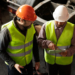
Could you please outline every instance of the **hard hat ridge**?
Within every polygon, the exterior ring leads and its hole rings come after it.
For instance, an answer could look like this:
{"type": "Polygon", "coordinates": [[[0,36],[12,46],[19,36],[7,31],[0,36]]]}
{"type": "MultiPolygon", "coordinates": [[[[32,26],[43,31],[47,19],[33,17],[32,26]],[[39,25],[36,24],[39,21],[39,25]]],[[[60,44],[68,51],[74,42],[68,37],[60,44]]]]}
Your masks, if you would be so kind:
{"type": "Polygon", "coordinates": [[[16,12],[16,15],[20,18],[25,20],[34,21],[36,20],[37,16],[33,8],[34,7],[32,7],[29,5],[25,4],[25,5],[20,6],[16,12]]]}

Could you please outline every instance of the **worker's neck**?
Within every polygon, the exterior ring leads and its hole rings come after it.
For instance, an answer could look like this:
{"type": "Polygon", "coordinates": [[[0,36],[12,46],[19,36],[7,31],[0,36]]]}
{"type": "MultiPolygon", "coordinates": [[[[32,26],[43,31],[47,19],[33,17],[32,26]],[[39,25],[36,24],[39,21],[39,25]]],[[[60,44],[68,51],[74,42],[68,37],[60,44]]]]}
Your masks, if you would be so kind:
{"type": "Polygon", "coordinates": [[[21,30],[24,30],[24,26],[20,21],[16,20],[16,22],[18,26],[21,30]]]}

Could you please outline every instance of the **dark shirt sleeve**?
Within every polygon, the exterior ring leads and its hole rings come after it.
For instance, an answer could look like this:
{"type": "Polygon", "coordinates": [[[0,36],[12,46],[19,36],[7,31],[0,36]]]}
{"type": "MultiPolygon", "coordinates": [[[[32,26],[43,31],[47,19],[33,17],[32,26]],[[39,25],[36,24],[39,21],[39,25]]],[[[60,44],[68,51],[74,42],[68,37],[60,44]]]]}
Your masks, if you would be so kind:
{"type": "Polygon", "coordinates": [[[35,62],[39,62],[40,61],[39,58],[39,51],[37,42],[36,35],[34,35],[33,44],[33,53],[35,62]]]}
{"type": "Polygon", "coordinates": [[[48,48],[48,46],[51,42],[51,41],[46,39],[45,26],[47,24],[44,24],[41,29],[38,37],[38,43],[40,47],[44,48],[48,48]]]}
{"type": "Polygon", "coordinates": [[[7,53],[6,50],[11,39],[10,38],[9,33],[7,28],[6,27],[4,28],[3,29],[0,33],[0,58],[4,61],[5,61],[9,64],[10,70],[14,65],[15,63],[10,57],[7,53]]]}

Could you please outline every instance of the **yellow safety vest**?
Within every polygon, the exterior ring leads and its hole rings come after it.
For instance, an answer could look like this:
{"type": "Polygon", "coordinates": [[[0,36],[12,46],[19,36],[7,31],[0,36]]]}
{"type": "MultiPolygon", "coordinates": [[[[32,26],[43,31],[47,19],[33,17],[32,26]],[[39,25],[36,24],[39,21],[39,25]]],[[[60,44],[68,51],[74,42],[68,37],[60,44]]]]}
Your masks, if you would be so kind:
{"type": "MultiPolygon", "coordinates": [[[[25,65],[30,63],[32,59],[33,51],[32,52],[33,44],[33,39],[35,32],[35,30],[33,24],[31,26],[27,31],[26,38],[21,32],[20,33],[14,25],[14,22],[12,21],[2,26],[2,28],[7,27],[9,31],[11,38],[12,41],[10,42],[8,47],[6,51],[7,51],[8,54],[12,59],[13,60],[17,63],[21,65],[21,66],[25,66],[25,65]]],[[[7,62],[6,61],[6,63],[7,63],[7,62]]]]}
{"type": "MultiPolygon", "coordinates": [[[[46,32],[46,36],[47,40],[51,40],[59,49],[65,49],[69,48],[71,44],[71,40],[73,36],[74,26],[75,25],[69,22],[68,21],[61,35],[58,40],[57,42],[57,40],[54,27],[54,21],[49,21],[48,23],[47,21],[45,32],[46,32]]],[[[59,54],[55,54],[55,53],[50,55],[48,51],[50,49],[46,49],[48,50],[45,50],[45,55],[44,53],[45,57],[44,55],[45,59],[45,61],[50,64],[56,64],[54,63],[61,65],[67,65],[72,63],[73,57],[74,56],[67,57],[63,57],[63,56],[59,54]]]]}

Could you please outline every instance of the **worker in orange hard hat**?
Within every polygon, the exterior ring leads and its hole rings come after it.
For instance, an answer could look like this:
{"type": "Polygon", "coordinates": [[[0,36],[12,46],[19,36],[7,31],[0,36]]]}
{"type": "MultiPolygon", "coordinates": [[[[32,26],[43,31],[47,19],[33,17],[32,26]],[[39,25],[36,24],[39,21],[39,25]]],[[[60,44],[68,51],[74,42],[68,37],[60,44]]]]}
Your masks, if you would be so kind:
{"type": "Polygon", "coordinates": [[[34,54],[35,62],[35,69],[38,70],[40,66],[39,57],[38,45],[37,44],[35,32],[36,33],[33,23],[34,24],[35,19],[36,21],[37,15],[35,13],[34,9],[29,5],[25,4],[25,5],[20,6],[16,12],[16,15],[13,20],[3,25],[2,25],[1,29],[1,33],[2,39],[0,39],[1,40],[0,47],[0,57],[4,60],[6,65],[7,65],[8,71],[8,75],[22,75],[20,74],[27,75],[25,74],[29,75],[33,75],[33,67],[32,58],[34,54]]]}

